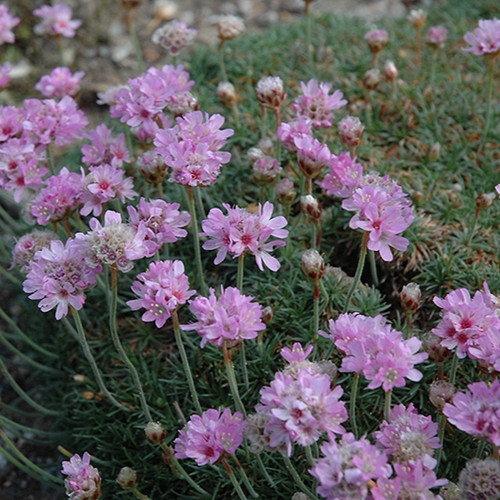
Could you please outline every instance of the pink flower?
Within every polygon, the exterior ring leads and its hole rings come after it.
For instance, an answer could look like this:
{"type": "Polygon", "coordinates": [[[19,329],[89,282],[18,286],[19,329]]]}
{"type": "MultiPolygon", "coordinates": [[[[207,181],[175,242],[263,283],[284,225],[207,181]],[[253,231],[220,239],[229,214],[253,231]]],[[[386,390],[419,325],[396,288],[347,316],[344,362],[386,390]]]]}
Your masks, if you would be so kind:
{"type": "Polygon", "coordinates": [[[123,204],[126,199],[132,199],[138,194],[133,188],[133,179],[129,177],[124,178],[125,171],[117,166],[102,164],[90,168],[90,173],[82,178],[82,188],[81,199],[83,206],[79,212],[83,215],[88,215],[92,212],[94,216],[99,216],[102,212],[104,204],[112,200],[120,200],[123,204]]]}
{"type": "Polygon", "coordinates": [[[258,268],[263,271],[263,264],[273,271],[277,271],[280,267],[279,261],[269,253],[276,247],[285,245],[284,241],[277,240],[267,241],[271,237],[282,239],[287,237],[288,231],[282,228],[288,223],[282,215],[271,219],[274,205],[268,201],[263,206],[259,204],[259,214],[252,214],[238,207],[232,208],[227,204],[222,204],[228,213],[226,217],[219,208],[211,209],[206,219],[201,223],[203,231],[200,235],[211,238],[203,244],[203,248],[208,250],[219,249],[214,263],[218,264],[223,261],[228,253],[235,258],[246,252],[254,254],[258,268]]]}
{"type": "Polygon", "coordinates": [[[175,457],[179,459],[192,458],[200,466],[209,463],[214,464],[225,454],[234,454],[243,441],[243,434],[246,424],[242,414],[238,412],[232,413],[227,407],[221,414],[220,410],[212,409],[206,410],[201,416],[193,415],[183,429],[179,431],[179,436],[174,440],[175,450],[175,457]]]}
{"type": "Polygon", "coordinates": [[[43,248],[50,246],[50,242],[53,240],[59,239],[56,233],[52,231],[35,229],[31,232],[22,236],[16,243],[12,253],[13,261],[10,270],[16,266],[20,266],[23,272],[28,272],[35,253],[43,248]]]}
{"type": "MultiPolygon", "coordinates": [[[[183,238],[187,235],[187,231],[181,228],[188,225],[190,221],[190,217],[189,213],[179,211],[180,203],[168,203],[160,199],[155,199],[148,202],[143,198],[141,198],[137,209],[131,206],[127,207],[130,222],[133,227],[137,229],[142,220],[146,227],[146,234],[145,239],[155,243],[155,252],[161,248],[164,243],[171,243],[176,242],[179,238],[183,238]]],[[[149,257],[153,255],[145,255],[149,257]]]]}
{"type": "Polygon", "coordinates": [[[22,133],[25,114],[24,110],[13,106],[0,106],[0,143],[7,141],[10,138],[14,138],[22,133]]]}
{"type": "Polygon", "coordinates": [[[104,124],[100,124],[95,130],[88,131],[87,138],[91,140],[91,144],[86,144],[81,147],[82,155],[83,153],[82,161],[88,165],[93,165],[108,164],[117,167],[122,167],[124,162],[130,162],[130,155],[125,143],[125,136],[122,132],[115,137],[111,135],[112,131],[104,124]]]}
{"type": "Polygon", "coordinates": [[[328,163],[332,155],[327,145],[310,136],[302,136],[295,139],[295,145],[297,149],[297,162],[303,174],[307,177],[314,179],[318,177],[322,173],[323,169],[328,163]]]}
{"type": "Polygon", "coordinates": [[[177,309],[189,299],[196,292],[193,290],[189,290],[189,285],[188,278],[184,272],[184,266],[181,260],[166,260],[164,261],[157,261],[150,264],[146,272],[140,273],[137,277],[132,286],[132,291],[141,298],[128,301],[127,305],[133,310],[146,309],[146,311],[142,316],[142,320],[146,322],[150,322],[154,321],[157,328],[162,328],[171,315],[171,312],[177,309]]]}
{"type": "Polygon", "coordinates": [[[355,148],[360,143],[361,137],[364,131],[364,126],[358,118],[353,116],[347,116],[339,122],[338,127],[339,134],[342,141],[344,143],[351,148],[355,148]]]}
{"type": "Polygon", "coordinates": [[[392,471],[391,467],[387,462],[387,457],[364,438],[357,440],[352,433],[347,433],[342,436],[341,442],[330,441],[324,442],[321,446],[322,457],[316,460],[316,465],[308,471],[320,482],[316,490],[321,496],[329,500],[348,500],[369,498],[369,488],[375,479],[385,479],[389,477],[392,471]]]}
{"type": "Polygon", "coordinates": [[[175,57],[183,48],[192,44],[197,33],[197,30],[188,28],[188,26],[184,23],[174,19],[156,30],[152,36],[152,42],[161,45],[170,55],[175,57]]]}
{"type": "Polygon", "coordinates": [[[397,463],[393,465],[399,485],[398,498],[408,498],[431,499],[436,498],[430,490],[436,487],[443,486],[449,482],[445,479],[438,479],[434,471],[426,466],[423,459],[418,459],[409,463],[401,464],[397,463]]]}
{"type": "Polygon", "coordinates": [[[73,97],[77,95],[80,89],[80,82],[85,74],[83,71],[79,71],[72,74],[68,67],[57,67],[48,75],[43,76],[35,86],[35,89],[42,93],[46,98],[61,98],[66,95],[73,97]]]}
{"type": "Polygon", "coordinates": [[[44,34],[55,37],[62,36],[69,38],[73,38],[75,35],[82,22],[81,20],[72,20],[72,9],[67,5],[62,3],[51,6],[46,5],[34,10],[33,14],[41,18],[41,22],[35,26],[34,31],[38,34],[44,34]]]}
{"type": "Polygon", "coordinates": [[[296,362],[300,362],[305,361],[313,349],[313,345],[311,344],[304,350],[299,342],[293,343],[292,349],[285,347],[281,349],[280,353],[285,360],[290,363],[296,362]]]}
{"type": "Polygon", "coordinates": [[[328,195],[334,195],[343,198],[351,197],[356,189],[362,185],[363,173],[363,166],[356,162],[356,157],[351,157],[350,152],[344,152],[339,155],[332,154],[327,164],[330,170],[321,181],[316,182],[328,195]]]}
{"type": "Polygon", "coordinates": [[[447,37],[447,29],[443,26],[433,26],[429,28],[427,35],[426,43],[431,46],[435,48],[439,48],[443,47],[447,37]]]}
{"type": "Polygon", "coordinates": [[[31,202],[31,213],[39,225],[46,225],[51,222],[58,222],[66,217],[80,206],[81,202],[81,197],[82,183],[80,175],[69,171],[65,166],[58,174],[48,178],[46,182],[46,187],[43,187],[31,202]]]}
{"type": "Polygon", "coordinates": [[[312,137],[312,121],[308,118],[304,116],[299,116],[288,123],[281,123],[277,130],[277,137],[283,144],[290,153],[297,153],[296,139],[303,137],[312,137]]]}
{"type": "Polygon", "coordinates": [[[376,53],[383,49],[388,43],[389,39],[387,31],[383,29],[373,29],[365,34],[365,39],[367,42],[372,53],[376,53]]]}
{"type": "Polygon", "coordinates": [[[5,43],[9,43],[11,44],[15,42],[15,36],[11,30],[20,23],[20,18],[14,17],[9,13],[7,6],[3,5],[0,5],[0,45],[3,45],[5,43]]]}
{"type": "Polygon", "coordinates": [[[312,121],[314,127],[330,127],[332,124],[333,115],[331,111],[345,106],[347,102],[343,97],[343,93],[339,90],[335,90],[333,94],[329,96],[329,92],[332,87],[331,83],[318,82],[316,79],[310,79],[307,84],[301,81],[301,88],[304,95],[297,97],[293,106],[299,116],[304,116],[308,118],[312,121]]]}
{"type": "Polygon", "coordinates": [[[257,100],[265,107],[273,109],[279,108],[283,103],[287,96],[285,92],[282,79],[278,76],[266,76],[259,79],[256,86],[257,100]]]}
{"type": "Polygon", "coordinates": [[[200,296],[190,301],[189,308],[198,321],[188,325],[182,325],[182,330],[195,330],[202,336],[201,348],[208,342],[219,347],[225,342],[231,345],[237,344],[243,340],[256,338],[259,332],[265,329],[265,325],[262,320],[263,309],[261,305],[253,301],[253,297],[242,294],[237,288],[229,287],[225,289],[221,284],[220,295],[216,297],[214,289],[210,288],[210,294],[208,298],[200,296]]]}
{"type": "Polygon", "coordinates": [[[462,50],[479,56],[488,55],[496,56],[500,50],[500,19],[495,18],[490,20],[479,20],[478,25],[473,32],[468,32],[464,35],[464,39],[468,46],[464,47],[462,50]]]}
{"type": "Polygon", "coordinates": [[[93,265],[91,261],[92,256],[80,241],[69,238],[65,244],[59,240],[52,240],[49,247],[44,247],[34,255],[26,278],[23,284],[24,291],[32,294],[28,297],[33,300],[41,299],[39,307],[44,313],[56,307],[55,317],[58,320],[67,315],[69,306],[79,310],[83,307],[85,300],[84,292],[95,284],[97,274],[101,271],[101,267],[93,265]]]}
{"type": "Polygon", "coordinates": [[[477,382],[468,385],[468,391],[464,393],[460,392],[455,395],[453,399],[453,404],[446,403],[443,409],[443,413],[448,417],[448,421],[457,427],[470,435],[487,439],[496,446],[500,446],[500,381],[496,378],[490,386],[484,382],[477,382]]]}
{"type": "Polygon", "coordinates": [[[341,423],[347,420],[347,414],[344,403],[339,400],[343,393],[343,389],[339,386],[332,388],[331,378],[326,374],[306,369],[299,369],[295,377],[278,371],[269,386],[263,387],[260,392],[261,398],[257,411],[266,415],[268,419],[264,432],[269,439],[269,445],[274,448],[285,446],[288,456],[291,456],[293,442],[306,446],[316,442],[325,431],[331,438],[336,434],[343,434],[345,431],[341,423]]]}
{"type": "Polygon", "coordinates": [[[89,464],[91,458],[88,452],[85,452],[81,458],[77,453],[71,457],[69,462],[67,461],[62,462],[63,468],[61,472],[68,476],[65,480],[66,493],[68,497],[74,500],[98,500],[101,496],[101,478],[98,469],[89,464]]]}

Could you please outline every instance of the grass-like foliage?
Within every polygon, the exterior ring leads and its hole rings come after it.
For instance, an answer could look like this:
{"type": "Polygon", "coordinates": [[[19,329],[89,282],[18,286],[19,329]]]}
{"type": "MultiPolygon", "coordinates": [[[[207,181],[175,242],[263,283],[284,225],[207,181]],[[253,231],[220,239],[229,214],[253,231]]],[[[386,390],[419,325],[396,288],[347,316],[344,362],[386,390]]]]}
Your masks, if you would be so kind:
{"type": "MultiPolygon", "coordinates": [[[[492,457],[489,471],[497,469],[500,428],[500,368],[499,259],[500,130],[495,60],[500,53],[500,21],[496,20],[494,2],[438,1],[429,12],[413,11],[407,19],[379,21],[377,33],[365,21],[325,15],[274,26],[264,32],[236,34],[239,23],[228,18],[218,46],[200,46],[154,65],[140,61],[126,88],[99,98],[106,102],[92,127],[77,102],[77,90],[68,86],[66,98],[41,83],[26,96],[8,85],[8,65],[0,73],[0,141],[2,305],[0,312],[1,369],[4,379],[0,418],[0,451],[15,465],[51,488],[51,498],[73,493],[72,498],[304,498],[360,498],[393,499],[437,498],[445,479],[460,485],[440,492],[444,498],[499,498],[494,486],[482,486],[486,496],[466,496],[475,477],[469,460],[492,457]],[[57,463],[35,464],[24,454],[26,440],[62,451],[57,463]],[[480,20],[491,20],[490,46],[469,37],[480,20]],[[302,116],[302,133],[286,131],[302,116]],[[222,74],[233,85],[221,88],[222,74]]],[[[17,46],[8,29],[33,29],[2,11],[7,63],[28,48],[17,46]]],[[[71,36],[38,24],[35,33],[53,36],[62,48],[72,43],[71,36]]],[[[129,29],[141,57],[132,14],[128,15],[129,29]]]]}

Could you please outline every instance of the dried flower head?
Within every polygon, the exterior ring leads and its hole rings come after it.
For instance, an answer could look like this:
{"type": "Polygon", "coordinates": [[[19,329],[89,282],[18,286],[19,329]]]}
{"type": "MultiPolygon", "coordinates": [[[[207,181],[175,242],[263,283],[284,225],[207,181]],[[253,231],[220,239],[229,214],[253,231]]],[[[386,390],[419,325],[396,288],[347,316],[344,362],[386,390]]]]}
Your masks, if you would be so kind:
{"type": "Polygon", "coordinates": [[[465,498],[469,500],[477,500],[496,499],[500,498],[500,463],[499,459],[489,458],[482,460],[475,458],[468,462],[460,474],[459,480],[458,484],[462,492],[461,498],[465,498]]]}
{"type": "Polygon", "coordinates": [[[122,467],[116,479],[116,483],[124,490],[132,490],[137,487],[138,481],[137,474],[135,470],[129,467],[122,467]]]}
{"type": "Polygon", "coordinates": [[[221,42],[222,42],[236,38],[239,35],[245,30],[245,26],[243,20],[238,17],[230,15],[222,16],[217,24],[218,36],[221,42]]]}
{"type": "Polygon", "coordinates": [[[417,29],[421,27],[425,24],[427,17],[427,16],[426,12],[421,9],[412,9],[409,14],[408,16],[408,20],[411,24],[417,28],[417,29]]]}
{"type": "Polygon", "coordinates": [[[156,30],[154,32],[152,36],[152,41],[165,49],[171,56],[175,57],[185,47],[193,44],[195,38],[197,33],[197,30],[189,28],[186,24],[177,20],[172,20],[156,30]]]}

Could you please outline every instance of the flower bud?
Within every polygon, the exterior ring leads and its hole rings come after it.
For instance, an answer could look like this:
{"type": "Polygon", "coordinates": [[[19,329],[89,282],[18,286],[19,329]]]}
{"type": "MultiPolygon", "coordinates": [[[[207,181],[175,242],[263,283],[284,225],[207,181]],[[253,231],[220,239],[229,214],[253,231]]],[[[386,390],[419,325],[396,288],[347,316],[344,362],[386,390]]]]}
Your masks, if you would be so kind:
{"type": "Polygon", "coordinates": [[[454,396],[456,392],[456,387],[448,381],[442,380],[437,380],[432,383],[430,387],[429,398],[431,402],[437,409],[442,410],[446,402],[447,403],[451,403],[454,396]]]}
{"type": "Polygon", "coordinates": [[[277,199],[282,205],[287,206],[291,205],[295,199],[297,195],[297,191],[295,189],[293,182],[287,178],[283,178],[277,185],[275,189],[277,199]]]}
{"type": "Polygon", "coordinates": [[[311,221],[316,222],[320,220],[322,215],[322,209],[320,203],[311,195],[305,195],[300,198],[300,205],[302,213],[311,221]]]}
{"type": "Polygon", "coordinates": [[[365,39],[367,42],[372,53],[376,53],[383,49],[387,45],[389,40],[387,31],[383,29],[375,29],[365,34],[365,39]]]}
{"type": "Polygon", "coordinates": [[[267,306],[263,308],[261,318],[264,323],[267,327],[270,324],[273,318],[273,310],[271,306],[267,306]]]}
{"type": "Polygon", "coordinates": [[[291,499],[292,500],[310,500],[310,498],[305,494],[301,492],[298,492],[294,493],[291,499]]]}
{"type": "Polygon", "coordinates": [[[378,68],[374,68],[367,71],[366,72],[363,79],[363,84],[367,89],[372,90],[376,88],[380,82],[381,78],[381,74],[379,69],[378,68]]]}
{"type": "Polygon", "coordinates": [[[301,268],[303,272],[311,281],[316,282],[320,280],[323,276],[325,271],[325,264],[323,258],[317,250],[312,248],[305,251],[302,255],[301,264],[301,268]]]}
{"type": "Polygon", "coordinates": [[[365,127],[357,117],[351,116],[347,116],[341,120],[338,125],[338,129],[341,140],[349,147],[353,148],[358,146],[360,142],[365,127]]]}
{"type": "Polygon", "coordinates": [[[447,37],[447,29],[443,26],[434,26],[429,28],[426,39],[426,43],[433,48],[437,49],[443,47],[447,37]]]}
{"type": "Polygon", "coordinates": [[[396,66],[394,62],[390,60],[388,60],[384,65],[384,74],[386,79],[390,81],[396,81],[396,80],[398,76],[398,71],[396,66]]]}
{"type": "Polygon", "coordinates": [[[278,163],[278,159],[268,156],[264,156],[259,158],[254,162],[252,167],[253,171],[253,176],[257,184],[260,186],[268,185],[273,183],[281,171],[282,170],[278,163]]]}
{"type": "Polygon", "coordinates": [[[123,467],[120,471],[116,479],[117,484],[124,490],[131,490],[135,489],[138,483],[137,475],[136,471],[129,467],[123,467]]]}
{"type": "Polygon", "coordinates": [[[428,353],[430,361],[439,362],[443,362],[450,358],[453,352],[441,345],[441,338],[430,332],[425,335],[422,341],[422,348],[428,353]]]}
{"type": "Polygon", "coordinates": [[[411,24],[417,28],[418,28],[422,27],[425,23],[426,22],[427,14],[421,9],[415,9],[411,10],[408,16],[408,20],[411,24]]]}
{"type": "Polygon", "coordinates": [[[420,306],[421,293],[419,285],[415,283],[410,283],[402,287],[400,295],[400,299],[402,307],[405,311],[409,312],[413,312],[417,310],[420,306]]]}
{"type": "Polygon", "coordinates": [[[479,210],[483,210],[489,208],[493,203],[496,197],[496,193],[491,192],[493,193],[485,193],[479,194],[476,198],[476,208],[479,212],[479,210]]]}
{"type": "Polygon", "coordinates": [[[233,39],[235,38],[243,32],[245,28],[244,22],[238,17],[230,15],[226,15],[221,18],[217,24],[218,36],[221,42],[233,39]]]}
{"type": "Polygon", "coordinates": [[[284,91],[283,82],[280,77],[267,76],[260,79],[257,84],[256,89],[258,101],[265,107],[274,108],[279,108],[283,103],[287,97],[284,91]]]}
{"type": "Polygon", "coordinates": [[[219,82],[217,89],[217,94],[220,101],[223,105],[229,107],[233,107],[237,102],[237,96],[235,88],[233,84],[227,81],[219,82]]]}
{"type": "Polygon", "coordinates": [[[248,150],[247,155],[250,164],[253,168],[254,163],[259,159],[265,156],[265,153],[260,148],[256,147],[252,147],[248,150]]]}
{"type": "Polygon", "coordinates": [[[154,150],[149,150],[140,157],[137,158],[136,164],[141,174],[147,183],[158,184],[162,182],[167,172],[167,167],[162,157],[154,152],[154,150]]]}
{"type": "Polygon", "coordinates": [[[153,445],[158,445],[162,443],[166,438],[167,432],[159,422],[155,422],[151,421],[146,426],[144,430],[147,441],[153,445]]]}
{"type": "Polygon", "coordinates": [[[435,161],[439,159],[441,151],[441,145],[439,142],[435,142],[430,148],[428,154],[429,160],[431,161],[435,161]]]}

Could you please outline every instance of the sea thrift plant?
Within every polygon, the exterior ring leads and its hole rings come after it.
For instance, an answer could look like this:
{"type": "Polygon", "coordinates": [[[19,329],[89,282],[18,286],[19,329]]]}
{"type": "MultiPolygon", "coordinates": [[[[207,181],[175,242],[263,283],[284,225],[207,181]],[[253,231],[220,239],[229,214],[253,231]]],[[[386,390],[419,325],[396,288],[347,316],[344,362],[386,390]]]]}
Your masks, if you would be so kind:
{"type": "Polygon", "coordinates": [[[464,36],[464,40],[468,45],[462,49],[464,50],[478,56],[482,56],[484,55],[494,57],[500,52],[500,19],[494,18],[495,19],[483,20],[479,20],[478,25],[472,32],[467,32],[464,36]]]}
{"type": "Polygon", "coordinates": [[[98,500],[101,496],[101,478],[98,470],[90,464],[91,457],[88,452],[84,452],[82,457],[77,454],[73,455],[69,460],[62,463],[63,467],[61,472],[68,477],[64,481],[68,498],[76,500],[98,500]]]}
{"type": "Polygon", "coordinates": [[[83,71],[78,71],[73,74],[68,67],[57,67],[49,74],[43,76],[35,86],[35,88],[47,98],[61,98],[67,95],[74,98],[79,92],[80,88],[80,83],[85,74],[83,71]]]}
{"type": "Polygon", "coordinates": [[[62,36],[68,38],[72,38],[76,35],[76,30],[82,25],[82,20],[72,19],[72,8],[68,5],[63,3],[59,3],[54,5],[44,5],[41,7],[34,10],[33,14],[41,19],[41,20],[34,28],[35,33],[55,37],[62,36]]]}

